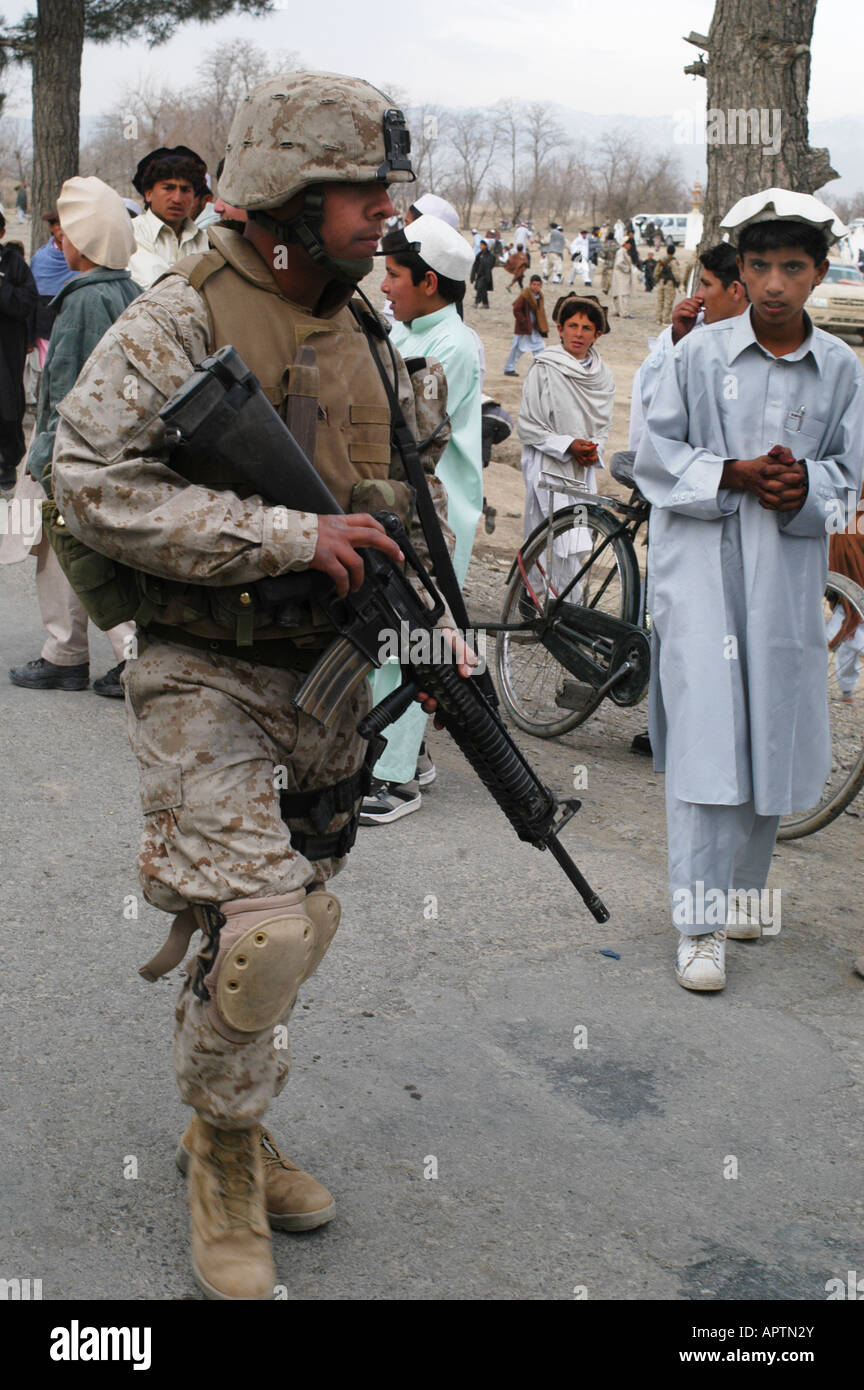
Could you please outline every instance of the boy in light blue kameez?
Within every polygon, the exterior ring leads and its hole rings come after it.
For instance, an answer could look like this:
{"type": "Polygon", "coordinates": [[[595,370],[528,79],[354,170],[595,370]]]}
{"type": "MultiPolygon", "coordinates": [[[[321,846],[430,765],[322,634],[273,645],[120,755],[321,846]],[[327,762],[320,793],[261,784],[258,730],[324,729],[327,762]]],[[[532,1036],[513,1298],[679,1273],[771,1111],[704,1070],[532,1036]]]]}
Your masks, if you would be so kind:
{"type": "MultiPolygon", "coordinates": [[[[394,319],[392,338],[403,358],[430,357],[441,361],[446,377],[451,436],[435,470],[448,492],[448,523],[455,536],[454,569],[460,587],[466,576],[483,499],[481,429],[481,373],[474,336],[461,320],[455,307],[464,295],[465,279],[473,263],[471,248],[459,232],[438,217],[423,214],[403,230],[388,234],[381,243],[386,257],[386,277],[381,288],[392,304],[394,319]]],[[[427,716],[418,704],[387,729],[387,747],[374,770],[375,784],[363,804],[360,824],[388,824],[421,807],[420,785],[415,775],[427,716]]],[[[390,662],[375,672],[370,680],[376,705],[401,683],[401,666],[390,662]]]]}
{"type": "Polygon", "coordinates": [[[850,347],[813,326],[803,306],[827,270],[827,249],[844,231],[829,209],[812,197],[773,189],[737,203],[723,223],[738,244],[740,272],[752,305],[742,316],[708,325],[641,369],[646,423],[634,466],[637,484],[651,503],[648,600],[654,626],[649,721],[656,768],[665,770],[672,920],[680,931],[675,976],[686,989],[715,990],[725,986],[725,936],[755,936],[778,927],[773,902],[765,923],[752,911],[740,922],[741,893],[761,906],[780,816],[816,803],[831,765],[826,684],[826,638],[821,606],[827,571],[828,518],[859,492],[864,444],[864,375],[850,347]]]}

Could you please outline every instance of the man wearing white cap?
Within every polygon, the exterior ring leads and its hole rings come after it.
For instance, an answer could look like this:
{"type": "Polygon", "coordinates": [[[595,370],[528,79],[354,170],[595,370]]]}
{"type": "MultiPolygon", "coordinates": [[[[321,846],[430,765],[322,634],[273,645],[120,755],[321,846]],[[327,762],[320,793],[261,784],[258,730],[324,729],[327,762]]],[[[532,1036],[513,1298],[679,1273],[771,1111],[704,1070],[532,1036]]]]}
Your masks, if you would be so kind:
{"type": "Polygon", "coordinates": [[[457,231],[459,226],[459,214],[453,205],[445,199],[432,193],[420,195],[412,204],[405,220],[407,226],[424,216],[436,217],[457,231]]]}
{"type": "MultiPolygon", "coordinates": [[[[381,290],[391,301],[395,321],[391,336],[402,357],[433,357],[442,363],[447,381],[447,401],[452,436],[437,465],[436,474],[446,488],[448,503],[447,521],[455,536],[454,569],[461,586],[467,572],[477,523],[482,512],[481,376],[473,335],[456,313],[474,260],[471,248],[458,231],[435,215],[424,214],[402,230],[388,234],[380,243],[387,271],[381,290]]],[[[361,824],[387,824],[421,807],[419,771],[424,785],[435,777],[429,760],[417,767],[427,717],[419,706],[407,713],[387,730],[387,748],[373,771],[377,782],[362,804],[361,824]]],[[[375,704],[401,683],[401,667],[391,663],[375,672],[371,681],[375,704]]]]}
{"type": "MultiPolygon", "coordinates": [[[[70,270],[81,272],[63,286],[50,304],[56,313],[41,379],[35,428],[27,461],[27,472],[39,483],[50,464],[59,417],[56,408],[73,386],[83,365],[106,330],[141,291],[126,268],[135,245],[131,221],[122,198],[97,177],[74,177],[63,184],[57,203],[62,250],[70,270]]],[[[43,623],[48,634],[40,658],[9,671],[11,682],[26,689],[84,690],[89,684],[88,620],[86,610],[66,578],[44,531],[37,545],[37,591],[43,623]]],[[[123,698],[119,678],[126,656],[124,644],[134,631],[134,624],[126,622],[108,631],[118,665],[93,684],[98,694],[123,698]]]]}
{"type": "Polygon", "coordinates": [[[780,816],[817,802],[831,763],[826,690],[826,638],[821,606],[827,570],[827,520],[859,492],[864,441],[864,374],[849,346],[814,327],[803,306],[827,270],[827,248],[846,231],[826,206],[810,196],[771,189],[736,203],[722,225],[738,246],[738,264],[751,309],[686,336],[664,357],[644,364],[643,400],[651,395],[635,466],[636,482],[651,503],[648,598],[654,640],[649,719],[656,768],[665,769],[670,884],[678,944],[675,978],[689,990],[718,990],[725,985],[725,939],[775,934],[780,924],[773,898],[764,892],[780,816]]]}

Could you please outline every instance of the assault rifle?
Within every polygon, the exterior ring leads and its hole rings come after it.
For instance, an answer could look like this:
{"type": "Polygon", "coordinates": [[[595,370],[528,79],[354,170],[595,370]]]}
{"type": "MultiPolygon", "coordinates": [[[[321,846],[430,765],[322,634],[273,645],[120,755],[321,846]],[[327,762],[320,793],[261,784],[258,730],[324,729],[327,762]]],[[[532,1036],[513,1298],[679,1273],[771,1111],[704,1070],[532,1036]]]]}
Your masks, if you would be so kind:
{"type": "MultiPolygon", "coordinates": [[[[452,663],[435,664],[433,632],[446,607],[396,515],[382,511],[375,515],[400,548],[431,604],[427,608],[398,566],[374,549],[363,549],[364,577],[360,589],[339,599],[328,576],[310,570],[257,582],[258,599],[273,610],[277,623],[280,601],[291,608],[300,596],[313,597],[340,634],[305,679],[294,699],[298,709],[327,726],[341,703],[380,662],[382,632],[407,633],[411,664],[403,669],[403,683],[362,720],[357,730],[367,741],[377,737],[411,705],[420,690],[437,700],[436,716],[460,748],[522,840],[551,851],[597,921],[607,921],[610,914],[558,840],[559,832],[581,806],[575,798],[559,803],[530,767],[476,678],[462,678],[452,663]],[[430,659],[413,661],[414,650],[429,654],[430,659]]],[[[343,511],[262,391],[257,380],[233,348],[227,345],[205,360],[161,410],[173,466],[183,473],[183,456],[227,465],[239,483],[272,505],[319,514],[338,514],[343,511]]]]}

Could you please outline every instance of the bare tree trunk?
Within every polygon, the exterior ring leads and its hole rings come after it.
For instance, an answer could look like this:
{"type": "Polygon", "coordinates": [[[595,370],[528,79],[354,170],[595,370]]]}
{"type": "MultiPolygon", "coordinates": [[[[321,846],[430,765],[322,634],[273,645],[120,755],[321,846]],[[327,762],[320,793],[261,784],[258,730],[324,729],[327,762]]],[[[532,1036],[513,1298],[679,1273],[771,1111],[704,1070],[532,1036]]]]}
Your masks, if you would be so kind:
{"type": "Polygon", "coordinates": [[[49,229],[41,221],[41,214],[55,204],[62,183],[78,171],[81,62],[84,36],[84,0],[38,0],[37,33],[32,60],[33,143],[33,175],[30,206],[33,218],[33,250],[49,238],[49,229]]]}
{"type": "Polygon", "coordinates": [[[827,149],[810,149],[807,111],[810,76],[810,45],[817,0],[716,0],[707,46],[707,180],[704,205],[703,251],[720,240],[719,224],[726,212],[741,197],[775,185],[810,194],[835,177],[827,149]]]}

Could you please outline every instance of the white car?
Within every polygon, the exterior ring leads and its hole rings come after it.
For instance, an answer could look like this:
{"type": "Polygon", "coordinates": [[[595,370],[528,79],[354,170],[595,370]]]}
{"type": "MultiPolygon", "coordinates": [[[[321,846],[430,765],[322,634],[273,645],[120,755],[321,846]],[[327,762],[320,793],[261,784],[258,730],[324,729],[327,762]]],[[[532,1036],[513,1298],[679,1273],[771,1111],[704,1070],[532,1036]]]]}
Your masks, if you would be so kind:
{"type": "Polygon", "coordinates": [[[815,289],[807,301],[806,308],[814,324],[825,330],[860,335],[864,339],[864,275],[857,267],[850,263],[831,262],[823,280],[815,289]]]}

